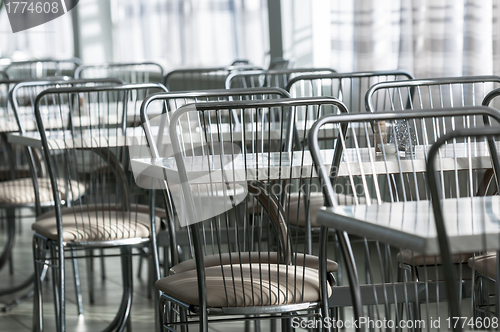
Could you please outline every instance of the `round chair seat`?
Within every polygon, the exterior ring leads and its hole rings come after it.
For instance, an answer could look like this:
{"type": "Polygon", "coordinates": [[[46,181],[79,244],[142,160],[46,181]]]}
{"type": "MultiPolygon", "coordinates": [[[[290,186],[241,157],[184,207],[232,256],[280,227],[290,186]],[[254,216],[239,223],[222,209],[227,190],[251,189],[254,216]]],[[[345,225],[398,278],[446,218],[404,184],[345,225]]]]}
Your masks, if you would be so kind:
{"type": "MultiPolygon", "coordinates": [[[[65,208],[62,211],[63,242],[78,242],[119,240],[135,238],[148,238],[150,235],[150,224],[149,213],[122,211],[119,206],[97,205],[91,205],[82,209],[79,205],[65,208]]],[[[32,229],[39,234],[53,241],[58,240],[57,225],[53,211],[51,211],[38,217],[36,222],[32,224],[32,229]]],[[[160,224],[160,220],[157,216],[156,221],[157,231],[159,231],[160,224]]]]}
{"type": "MultiPolygon", "coordinates": [[[[294,266],[290,266],[278,264],[255,264],[237,264],[211,267],[205,268],[206,284],[207,306],[212,308],[279,305],[303,303],[310,302],[314,303],[320,301],[320,284],[318,270],[310,268],[297,267],[296,272],[294,266]]],[[[190,305],[199,305],[196,269],[166,277],[159,280],[155,283],[156,288],[167,295],[190,305]]],[[[329,297],[332,289],[328,287],[329,297]]]]}
{"type": "MultiPolygon", "coordinates": [[[[242,252],[240,257],[240,253],[235,252],[233,253],[224,253],[204,256],[204,266],[208,267],[232,264],[237,264],[241,263],[245,264],[252,263],[260,263],[265,264],[269,263],[274,264],[278,264],[278,254],[275,252],[261,252],[259,256],[259,252],[242,252]]],[[[319,260],[318,256],[299,254],[294,255],[295,265],[302,267],[303,266],[315,269],[319,269],[319,260]]],[[[189,259],[178,264],[170,268],[170,274],[177,274],[192,270],[196,270],[196,264],[195,259],[189,259]]],[[[327,272],[336,272],[338,269],[338,264],[334,261],[327,259],[327,272]]]]}
{"type": "MultiPolygon", "coordinates": [[[[23,179],[19,179],[1,182],[0,183],[0,204],[18,205],[31,204],[35,204],[35,195],[32,178],[25,178],[23,179]]],[[[65,180],[61,179],[58,182],[58,189],[61,200],[73,200],[79,197],[85,193],[85,189],[84,185],[75,181],[70,181],[68,188],[69,193],[68,198],[65,192],[65,180]]],[[[48,179],[38,179],[39,198],[41,203],[52,202],[53,200],[52,187],[48,179]]]]}
{"type": "Polygon", "coordinates": [[[485,254],[472,257],[468,260],[468,266],[474,269],[478,272],[492,279],[496,279],[496,266],[497,256],[496,252],[490,252],[485,254]]]}

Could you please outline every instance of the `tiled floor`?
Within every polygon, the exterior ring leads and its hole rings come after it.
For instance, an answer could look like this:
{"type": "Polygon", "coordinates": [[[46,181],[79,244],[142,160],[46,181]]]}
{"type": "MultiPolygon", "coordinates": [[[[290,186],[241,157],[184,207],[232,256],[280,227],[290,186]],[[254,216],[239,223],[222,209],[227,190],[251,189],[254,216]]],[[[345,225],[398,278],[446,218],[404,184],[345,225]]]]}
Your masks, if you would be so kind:
{"type": "MultiPolygon", "coordinates": [[[[121,278],[119,258],[112,258],[106,258],[106,272],[107,276],[105,280],[101,280],[99,264],[95,264],[95,279],[96,285],[94,305],[90,305],[88,300],[86,271],[84,259],[79,263],[82,282],[84,309],[84,315],[78,317],[77,312],[71,265],[67,263],[67,300],[66,319],[68,331],[102,331],[113,318],[118,308],[121,297],[121,278]]],[[[17,285],[30,276],[33,269],[31,244],[32,232],[30,228],[33,218],[26,216],[22,220],[22,233],[18,236],[14,252],[14,273],[11,277],[6,267],[0,273],[0,280],[1,288],[17,285]]],[[[137,278],[138,257],[134,257],[134,294],[132,310],[132,327],[134,331],[154,331],[154,313],[153,301],[148,299],[146,284],[146,267],[143,268],[141,280],[137,278]]],[[[0,332],[32,331],[32,318],[33,302],[30,298],[7,313],[0,313],[0,332]]],[[[46,331],[55,331],[54,311],[51,282],[44,282],[44,319],[46,331]]],[[[244,326],[242,322],[215,324],[210,326],[210,331],[244,331],[244,326]]],[[[0,246],[3,247],[6,239],[4,230],[0,230],[0,246]]],[[[1,307],[15,297],[8,296],[0,298],[1,307]]],[[[197,330],[196,326],[191,326],[190,331],[197,330]]],[[[23,214],[27,215],[30,213],[27,209],[23,214]]]]}

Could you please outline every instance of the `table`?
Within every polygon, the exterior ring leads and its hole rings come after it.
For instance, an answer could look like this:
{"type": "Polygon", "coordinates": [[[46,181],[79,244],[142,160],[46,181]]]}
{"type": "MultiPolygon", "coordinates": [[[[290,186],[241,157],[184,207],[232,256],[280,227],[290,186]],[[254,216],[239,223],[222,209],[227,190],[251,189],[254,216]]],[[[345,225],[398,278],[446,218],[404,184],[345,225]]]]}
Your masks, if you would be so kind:
{"type": "MultiPolygon", "coordinates": [[[[98,117],[95,114],[99,107],[98,104],[85,105],[85,112],[90,114],[79,116],[74,116],[72,120],[74,126],[88,126],[97,123],[104,123],[112,125],[116,125],[121,123],[122,117],[118,115],[118,111],[123,110],[123,102],[111,102],[112,107],[106,110],[111,113],[104,116],[98,117]]],[[[21,119],[25,131],[37,131],[35,120],[33,106],[18,106],[18,113],[21,119]],[[24,119],[28,116],[29,120],[24,119]]],[[[19,130],[13,111],[3,109],[0,115],[0,133],[7,132],[14,132],[19,130]]],[[[129,101],[126,106],[127,110],[127,114],[126,118],[128,124],[141,124],[139,112],[142,101],[129,101]]],[[[148,113],[151,118],[162,114],[164,105],[156,104],[148,109],[148,113]]],[[[59,105],[57,111],[63,114],[69,114],[69,107],[66,105],[59,105]]],[[[51,128],[57,128],[61,126],[61,122],[55,122],[51,128]]],[[[69,120],[68,122],[63,125],[69,124],[69,120]]],[[[99,106],[104,108],[104,105],[99,106]]],[[[42,109],[46,106],[44,105],[42,109]]]]}
{"type": "MultiPolygon", "coordinates": [[[[262,181],[282,179],[317,177],[316,172],[311,155],[309,151],[250,153],[244,155],[201,156],[185,157],[184,161],[188,177],[192,184],[201,184],[213,182],[236,181],[262,181]],[[209,171],[211,176],[206,176],[209,171]]],[[[375,152],[375,148],[346,149],[343,153],[340,165],[337,173],[339,177],[367,175],[371,174],[420,173],[426,172],[426,160],[427,152],[430,146],[418,145],[413,154],[401,152],[392,154],[386,154],[386,158],[375,152]]],[[[477,142],[472,144],[463,143],[447,144],[442,150],[437,164],[440,169],[447,171],[458,169],[480,169],[491,168],[488,145],[484,142],[477,142]]],[[[167,176],[169,181],[176,182],[178,178],[178,171],[174,156],[163,158],[140,158],[131,160],[131,165],[136,169],[141,170],[142,174],[162,180],[167,176]]],[[[323,149],[321,154],[325,167],[330,167],[333,159],[334,149],[323,149]]]]}
{"type": "MultiPolygon", "coordinates": [[[[144,148],[145,146],[145,136],[142,127],[136,127],[132,128],[126,128],[125,132],[120,128],[99,129],[83,130],[76,133],[81,133],[83,137],[80,138],[71,136],[71,132],[67,130],[46,131],[49,147],[55,150],[69,148],[76,148],[80,149],[101,147],[106,148],[140,145],[141,139],[144,139],[144,148]]],[[[11,133],[7,135],[8,142],[24,146],[30,146],[36,148],[42,148],[41,138],[39,132],[31,131],[23,133],[11,133]]]]}
{"type": "MultiPolygon", "coordinates": [[[[318,213],[317,221],[321,225],[344,231],[350,234],[368,238],[391,244],[400,248],[410,249],[426,255],[439,255],[440,251],[431,203],[429,200],[376,204],[370,206],[366,205],[329,207],[323,207],[318,213]]],[[[446,228],[452,253],[466,253],[500,249],[500,196],[483,196],[479,197],[467,197],[442,200],[446,228]]]]}

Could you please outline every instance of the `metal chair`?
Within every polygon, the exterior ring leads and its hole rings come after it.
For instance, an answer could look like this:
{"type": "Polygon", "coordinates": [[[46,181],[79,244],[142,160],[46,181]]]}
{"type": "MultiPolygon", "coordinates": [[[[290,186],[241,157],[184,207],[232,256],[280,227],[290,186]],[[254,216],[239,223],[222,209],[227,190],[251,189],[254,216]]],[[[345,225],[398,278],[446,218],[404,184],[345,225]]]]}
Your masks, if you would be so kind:
{"type": "MultiPolygon", "coordinates": [[[[325,262],[328,227],[335,228],[340,241],[350,286],[350,299],[341,303],[334,301],[323,301],[323,312],[328,308],[349,304],[353,306],[355,318],[367,317],[373,320],[387,320],[421,322],[429,328],[433,317],[441,320],[443,329],[448,312],[443,306],[455,299],[443,292],[450,279],[440,271],[441,259],[436,238],[428,235],[433,233],[425,228],[432,222],[431,198],[427,181],[429,181],[426,163],[432,145],[450,132],[451,123],[486,117],[492,123],[498,123],[500,113],[490,108],[480,107],[428,109],[366,114],[354,114],[323,117],[313,126],[309,134],[309,147],[321,181],[327,207],[318,212],[318,223],[322,225],[320,233],[320,264],[325,262]],[[410,265],[416,266],[419,252],[422,260],[423,280],[402,278],[400,269],[393,263],[397,261],[397,256],[408,250],[412,253],[410,265]],[[319,133],[323,126],[334,126],[339,132],[337,147],[333,157],[320,147],[319,133]],[[341,206],[335,197],[337,192],[353,192],[356,198],[362,197],[366,203],[360,204],[358,200],[350,206],[341,206]],[[351,237],[361,237],[363,241],[355,246],[351,237]],[[368,138],[370,132],[375,132],[378,138],[368,138]],[[357,144],[358,140],[368,142],[367,146],[357,144]],[[382,130],[381,125],[385,120],[386,130],[382,130]],[[420,310],[420,305],[425,305],[425,310],[420,310]],[[340,182],[343,177],[347,182],[340,182]]],[[[448,199],[475,199],[481,186],[477,174],[491,167],[489,155],[490,146],[488,141],[462,139],[449,144],[439,155],[440,183],[439,191],[448,199]]],[[[467,264],[459,264],[448,269],[457,270],[462,282],[461,292],[457,293],[460,298],[471,296],[471,281],[467,264]]],[[[474,124],[480,130],[488,129],[482,122],[474,124]]],[[[427,328],[413,325],[409,330],[419,330],[427,328]]]]}
{"type": "MultiPolygon", "coordinates": [[[[9,206],[6,192],[15,192],[15,186],[19,185],[19,179],[26,179],[28,183],[31,174],[29,164],[23,149],[18,149],[7,141],[7,134],[19,131],[19,127],[16,121],[15,115],[15,111],[11,102],[9,102],[9,90],[23,80],[2,80],[0,83],[0,96],[2,122],[0,128],[0,141],[2,165],[0,169],[0,180],[2,183],[3,210],[7,211],[5,216],[1,216],[5,221],[6,225],[3,224],[4,220],[2,220],[2,228],[6,227],[7,233],[7,239],[0,260],[0,269],[2,269],[9,260],[10,273],[13,274],[13,265],[10,259],[11,253],[15,242],[16,232],[16,219],[15,214],[16,208],[9,206]]],[[[25,202],[29,206],[35,206],[35,196],[25,202]]],[[[5,295],[11,293],[6,290],[1,290],[0,294],[5,295]]],[[[19,190],[30,189],[20,185],[19,190]]],[[[31,112],[31,121],[33,121],[33,112],[31,112]]],[[[19,204],[19,207],[27,205],[19,204]]]]}
{"type": "MultiPolygon", "coordinates": [[[[172,306],[173,310],[165,310],[165,328],[172,329],[187,322],[188,315],[198,315],[200,330],[206,332],[210,315],[249,315],[283,320],[284,329],[290,328],[290,317],[321,316],[319,312],[312,314],[306,311],[316,310],[320,296],[328,297],[330,290],[320,295],[317,258],[306,253],[303,236],[294,230],[290,221],[290,215],[301,213],[299,206],[289,207],[288,198],[291,194],[306,195],[314,188],[315,177],[305,147],[293,145],[295,134],[307,135],[307,123],[293,131],[293,119],[301,112],[312,112],[318,116],[347,111],[343,104],[332,98],[292,99],[215,102],[189,104],[180,108],[170,116],[157,120],[154,124],[164,123],[168,131],[154,134],[144,114],[146,136],[154,158],[159,158],[172,167],[159,172],[156,176],[148,173],[153,168],[145,167],[143,176],[164,180],[167,188],[180,224],[186,226],[190,243],[190,259],[172,267],[169,276],[157,281],[156,286],[161,291],[164,307],[172,306]],[[206,177],[199,173],[195,165],[208,165],[202,168],[206,177]],[[192,179],[192,183],[178,182],[179,177],[192,179]],[[234,119],[232,109],[240,117],[239,125],[234,119]],[[188,175],[195,171],[197,180],[188,175]],[[170,138],[172,149],[165,139],[170,138]]],[[[329,261],[324,280],[328,271],[328,285],[334,286],[333,272],[338,268],[335,262],[329,261]]],[[[152,96],[143,106],[143,113],[156,97],[152,96]]]]}
{"type": "Polygon", "coordinates": [[[261,68],[251,65],[237,65],[237,66],[202,68],[190,68],[174,70],[165,75],[163,82],[169,91],[187,91],[213,89],[224,89],[226,77],[232,72],[235,72],[247,70],[260,70],[261,68]]]}
{"type": "MultiPolygon", "coordinates": [[[[396,111],[403,110],[436,109],[449,107],[472,106],[481,105],[487,94],[496,87],[500,86],[500,76],[484,76],[455,77],[420,79],[397,82],[382,82],[372,86],[366,94],[366,109],[371,112],[379,110],[391,110],[396,111]],[[383,102],[384,106],[379,105],[383,102]]],[[[452,129],[475,127],[476,123],[480,122],[484,119],[472,117],[467,121],[459,121],[448,125],[452,129]]],[[[477,174],[482,177],[475,180],[484,184],[478,194],[484,194],[483,188],[487,188],[492,179],[493,171],[489,170],[484,174],[477,174]]],[[[413,253],[404,252],[398,258],[404,265],[404,269],[412,271],[409,265],[413,253]]],[[[465,263],[468,257],[462,256],[456,257],[460,259],[455,263],[465,263]]],[[[418,264],[422,262],[421,258],[417,260],[418,264]]],[[[413,273],[414,277],[418,277],[414,270],[413,273]]]]}
{"type": "MultiPolygon", "coordinates": [[[[108,328],[121,330],[130,325],[130,307],[132,299],[132,276],[131,257],[133,248],[141,249],[145,245],[150,245],[152,278],[159,278],[156,245],[156,234],[159,221],[155,216],[154,199],[148,202],[146,194],[137,195],[129,180],[127,149],[139,142],[142,136],[142,128],[130,126],[129,118],[136,116],[141,97],[166,89],[160,84],[150,83],[146,84],[48,89],[37,95],[35,112],[39,135],[38,142],[42,147],[51,185],[54,190],[55,213],[39,216],[32,227],[35,232],[33,244],[35,280],[34,330],[43,330],[43,317],[41,284],[39,276],[44,266],[48,265],[52,271],[56,326],[59,331],[66,331],[65,316],[66,307],[65,296],[65,253],[71,253],[70,259],[94,257],[91,250],[102,249],[105,255],[111,249],[120,249],[122,264],[123,297],[117,315],[108,328]],[[56,195],[56,190],[74,191],[73,200],[63,200],[56,195]],[[151,210],[144,213],[138,196],[144,197],[151,210]],[[63,177],[64,181],[57,180],[58,176],[63,177]]],[[[89,287],[92,288],[93,277],[89,277],[89,287]]]]}
{"type": "MultiPolygon", "coordinates": [[[[493,313],[498,317],[498,311],[495,307],[494,313],[490,308],[492,306],[490,297],[491,283],[494,283],[494,294],[498,293],[497,278],[497,252],[489,250],[482,254],[475,255],[468,260],[468,265],[474,272],[474,284],[475,284],[472,304],[474,313],[474,317],[485,318],[493,313]]],[[[485,106],[493,106],[498,109],[496,102],[499,101],[495,99],[500,95],[500,87],[489,92],[485,97],[482,104],[485,106]]],[[[485,187],[484,192],[490,194],[498,194],[498,186],[485,183],[484,186],[485,187]]],[[[473,134],[469,131],[461,133],[463,135],[473,134]]],[[[498,306],[498,298],[495,296],[495,306],[498,306]]],[[[487,135],[483,131],[482,134],[487,135]]],[[[459,135],[460,133],[456,133],[454,134],[459,135]]],[[[492,168],[492,173],[495,171],[492,168]]]]}
{"type": "Polygon", "coordinates": [[[500,97],[500,88],[498,88],[491,90],[484,98],[482,104],[484,106],[490,106],[498,109],[497,105],[498,99],[496,99],[499,95],[500,97]]]}
{"type": "MultiPolygon", "coordinates": [[[[461,201],[450,205],[442,191],[442,152],[447,145],[454,144],[459,139],[466,139],[470,143],[482,138],[486,144],[486,137],[490,146],[489,155],[496,177],[496,187],[500,189],[500,160],[498,156],[498,148],[494,138],[500,137],[500,130],[498,126],[493,128],[460,129],[449,133],[440,138],[430,149],[427,164],[427,173],[437,236],[446,280],[446,289],[449,300],[451,317],[462,317],[464,312],[460,296],[463,292],[456,286],[464,279],[453,270],[454,256],[466,252],[462,247],[457,245],[451,238],[460,236],[460,227],[456,233],[457,224],[464,228],[471,227],[473,233],[477,238],[474,244],[476,254],[468,260],[468,264],[471,268],[473,277],[477,271],[481,279],[474,277],[473,282],[471,287],[473,292],[471,314],[474,328],[491,328],[483,324],[496,318],[497,323],[500,316],[500,289],[499,256],[500,248],[499,243],[500,233],[497,227],[500,217],[496,212],[490,213],[492,206],[498,206],[498,194],[480,199],[456,198],[461,201]],[[494,282],[494,310],[489,310],[491,294],[484,289],[488,279],[494,282]],[[454,213],[449,210],[454,204],[456,209],[454,213]],[[468,209],[462,207],[469,204],[468,209]]],[[[452,329],[459,332],[464,329],[464,325],[459,324],[452,329]]]]}
{"type": "MultiPolygon", "coordinates": [[[[0,207],[6,211],[6,218],[8,236],[5,248],[0,259],[0,269],[4,266],[12,251],[16,236],[16,210],[23,207],[34,208],[35,216],[54,205],[51,196],[51,187],[45,175],[45,166],[40,157],[41,152],[35,149],[17,146],[8,142],[7,135],[13,132],[37,131],[34,119],[34,101],[37,94],[45,89],[57,87],[78,86],[106,84],[119,84],[120,82],[112,79],[97,81],[75,80],[52,78],[52,79],[40,80],[32,82],[23,82],[18,80],[10,81],[4,81],[6,88],[11,87],[10,92],[4,99],[9,101],[8,105],[3,109],[1,130],[2,146],[6,154],[4,159],[7,167],[2,169],[2,178],[0,184],[0,207]]],[[[11,294],[29,286],[33,283],[33,278],[29,278],[12,289],[0,290],[0,295],[11,294]]],[[[18,299],[8,303],[4,309],[9,310],[19,303],[18,299]]],[[[81,313],[80,300],[78,309],[81,313]]],[[[78,277],[75,281],[79,285],[78,277]]],[[[65,197],[66,193],[60,193],[65,197]]],[[[81,295],[76,298],[81,299],[81,295]]]]}
{"type": "MultiPolygon", "coordinates": [[[[380,82],[393,81],[405,81],[413,78],[412,75],[404,71],[374,71],[370,72],[336,73],[324,75],[305,75],[294,78],[288,82],[286,89],[294,97],[330,96],[343,101],[347,106],[351,113],[365,112],[365,95],[369,88],[375,84],[380,82]]],[[[381,100],[382,103],[387,100],[381,100]]]]}
{"type": "Polygon", "coordinates": [[[228,75],[225,82],[225,89],[236,88],[274,87],[286,88],[289,81],[293,78],[300,75],[325,74],[335,73],[335,70],[327,68],[297,68],[295,69],[285,69],[263,70],[257,70],[238,72],[234,72],[228,75]]]}
{"type": "MultiPolygon", "coordinates": [[[[220,89],[204,90],[185,92],[174,92],[162,93],[155,96],[154,100],[149,99],[149,107],[144,110],[144,114],[149,118],[158,114],[151,114],[151,109],[160,110],[164,113],[172,113],[179,108],[187,104],[198,102],[223,101],[230,101],[270,99],[289,98],[288,92],[278,88],[254,88],[252,89],[233,89],[229,91],[226,89],[220,89]]],[[[165,248],[164,259],[164,276],[168,275],[168,271],[170,267],[179,263],[178,250],[178,246],[182,247],[188,245],[185,241],[181,241],[181,238],[171,238],[175,235],[174,218],[173,212],[170,209],[168,221],[169,232],[159,234],[158,245],[159,247],[163,246],[165,248]],[[170,249],[170,255],[167,254],[167,245],[170,249]],[[170,257],[170,263],[167,262],[170,257]]],[[[167,197],[169,207],[172,203],[170,197],[167,197]]],[[[233,119],[238,119],[236,114],[233,119]]]]}
{"type": "Polygon", "coordinates": [[[143,83],[161,83],[163,78],[163,69],[161,65],[151,62],[146,62],[142,63],[109,63],[93,65],[83,65],[78,67],[75,71],[75,78],[102,78],[111,77],[119,79],[128,84],[143,83]]]}
{"type": "Polygon", "coordinates": [[[5,71],[11,79],[32,78],[39,78],[53,76],[69,76],[74,77],[75,70],[81,64],[81,60],[76,58],[63,60],[54,60],[50,59],[42,60],[36,60],[13,62],[8,65],[5,69],[5,71]]]}
{"type": "MultiPolygon", "coordinates": [[[[121,84],[121,81],[112,78],[106,79],[83,80],[64,78],[66,79],[56,78],[52,78],[40,79],[36,81],[28,81],[16,83],[11,89],[8,97],[12,110],[10,116],[4,117],[4,124],[12,122],[15,127],[15,131],[20,131],[22,126],[22,133],[37,130],[34,115],[35,102],[36,96],[44,90],[52,88],[77,87],[121,84]]],[[[32,189],[29,168],[30,160],[36,168],[38,186],[49,191],[41,194],[34,194],[46,198],[50,196],[50,186],[49,181],[45,172],[45,165],[39,149],[28,147],[27,149],[23,147],[14,145],[8,142],[6,136],[4,139],[7,149],[18,153],[16,156],[10,158],[10,169],[15,171],[9,177],[5,177],[11,181],[3,182],[4,190],[16,195],[25,197],[27,206],[35,207],[35,198],[28,194],[32,189]]],[[[74,269],[75,275],[75,288],[77,292],[77,310],[80,315],[82,312],[82,302],[78,272],[78,268],[75,261],[74,269]]],[[[37,215],[53,206],[53,200],[41,201],[41,209],[35,209],[37,215]]]]}
{"type": "Polygon", "coordinates": [[[395,82],[382,82],[374,85],[366,92],[366,110],[370,112],[374,112],[378,110],[393,110],[424,109],[454,107],[475,106],[481,105],[484,98],[489,92],[500,85],[500,76],[487,75],[485,76],[476,76],[454,77],[419,79],[395,82]],[[384,101],[384,107],[379,106],[381,101],[384,101]]]}
{"type": "MultiPolygon", "coordinates": [[[[325,74],[300,75],[291,79],[287,84],[286,89],[294,97],[330,96],[341,100],[347,107],[350,113],[355,113],[364,112],[365,109],[364,100],[366,92],[373,84],[386,81],[402,81],[414,78],[410,74],[404,71],[374,71],[370,72],[335,73],[325,74]]],[[[307,216],[311,219],[310,225],[313,229],[309,230],[306,228],[306,232],[312,235],[318,235],[319,225],[316,219],[318,211],[324,206],[324,200],[321,191],[311,193],[307,216]]],[[[336,196],[340,204],[349,205],[354,203],[354,197],[350,194],[343,193],[336,196]]],[[[320,138],[323,139],[322,148],[327,148],[331,138],[320,135],[320,138]]],[[[338,280],[339,284],[343,284],[343,275],[341,266],[338,273],[338,280]]],[[[294,204],[305,204],[305,202],[300,202],[295,199],[294,204]]],[[[299,222],[299,226],[306,227],[306,223],[299,222]]],[[[358,144],[366,145],[366,142],[358,142],[358,144]]],[[[341,258],[337,256],[337,261],[341,258]]]]}

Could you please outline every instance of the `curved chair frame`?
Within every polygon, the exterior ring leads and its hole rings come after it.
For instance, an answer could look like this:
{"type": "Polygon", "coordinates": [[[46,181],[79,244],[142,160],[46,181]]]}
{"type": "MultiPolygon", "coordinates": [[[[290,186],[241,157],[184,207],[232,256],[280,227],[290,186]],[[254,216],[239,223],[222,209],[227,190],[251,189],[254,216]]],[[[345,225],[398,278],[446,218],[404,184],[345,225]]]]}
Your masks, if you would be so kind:
{"type": "MultiPolygon", "coordinates": [[[[385,112],[350,114],[346,114],[334,116],[326,116],[317,121],[310,130],[309,135],[309,147],[319,176],[322,181],[326,207],[336,207],[339,205],[335,197],[335,192],[331,181],[334,174],[326,168],[321,154],[320,146],[318,140],[318,134],[321,127],[327,124],[338,124],[347,127],[348,124],[355,122],[363,122],[386,121],[412,119],[420,119],[451,116],[487,116],[499,121],[500,119],[500,112],[494,109],[486,107],[467,107],[463,108],[428,109],[415,111],[385,112]]],[[[336,229],[336,232],[341,244],[342,253],[346,263],[346,268],[350,284],[350,289],[353,303],[355,318],[363,317],[363,300],[353,252],[350,246],[350,241],[348,235],[345,231],[336,229]]],[[[322,225],[320,233],[320,276],[326,271],[326,247],[328,235],[328,227],[322,225]]],[[[335,152],[334,160],[340,160],[342,154],[342,147],[335,152]]],[[[322,310],[328,312],[328,302],[323,298],[322,305],[322,310]]],[[[456,294],[451,294],[450,301],[457,303],[456,294]]],[[[456,288],[452,285],[447,292],[450,292],[456,288]]],[[[332,169],[338,164],[333,161],[332,169]]],[[[457,312],[452,311],[452,315],[457,312]]],[[[447,252],[445,249],[441,252],[447,252]]],[[[344,135],[347,133],[343,130],[344,135]]]]}
{"type": "MultiPolygon", "coordinates": [[[[163,67],[159,64],[154,62],[140,62],[136,63],[108,63],[92,65],[81,65],[75,69],[75,78],[80,78],[85,71],[95,69],[118,69],[122,68],[125,69],[128,67],[140,67],[142,66],[148,68],[156,68],[159,76],[159,82],[162,80],[164,73],[163,67]]],[[[150,83],[148,82],[137,82],[140,83],[150,83]]],[[[130,84],[133,82],[124,82],[130,84]]]]}

